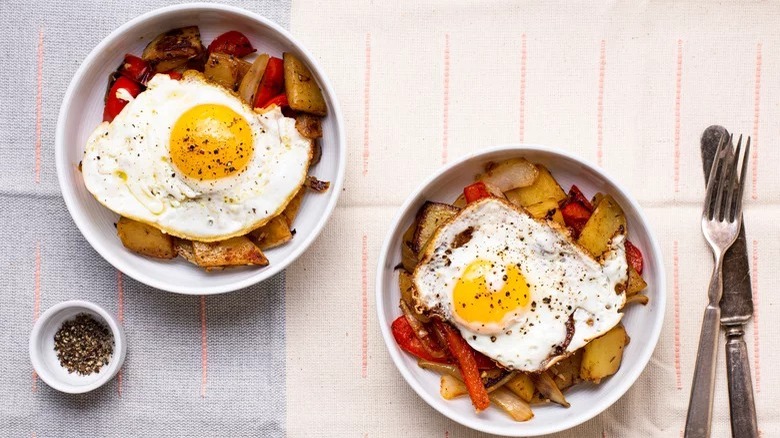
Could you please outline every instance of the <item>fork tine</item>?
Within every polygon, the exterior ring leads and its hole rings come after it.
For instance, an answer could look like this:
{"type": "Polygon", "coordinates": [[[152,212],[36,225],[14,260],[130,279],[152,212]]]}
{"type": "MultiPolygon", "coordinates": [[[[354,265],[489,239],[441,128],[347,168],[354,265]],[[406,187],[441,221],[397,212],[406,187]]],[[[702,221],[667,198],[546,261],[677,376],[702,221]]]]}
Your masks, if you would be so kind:
{"type": "Polygon", "coordinates": [[[737,194],[736,202],[736,206],[734,214],[734,220],[738,220],[742,214],[742,204],[744,188],[746,184],[747,174],[747,168],[749,159],[750,145],[750,136],[747,139],[746,145],[743,156],[742,165],[739,177],[739,186],[737,194]]]}
{"type": "Polygon", "coordinates": [[[735,212],[734,200],[739,189],[740,178],[738,171],[738,167],[740,163],[741,137],[733,153],[732,160],[729,171],[729,176],[726,187],[727,195],[724,206],[723,220],[730,222],[734,221],[734,216],[732,216],[735,212]]]}
{"type": "MultiPolygon", "coordinates": [[[[705,198],[703,215],[709,220],[711,220],[713,216],[714,206],[714,198],[718,181],[717,173],[719,168],[721,153],[724,147],[727,135],[722,135],[715,153],[714,158],[709,174],[705,198]]],[[[731,136],[729,136],[729,144],[731,141],[731,136]]]]}

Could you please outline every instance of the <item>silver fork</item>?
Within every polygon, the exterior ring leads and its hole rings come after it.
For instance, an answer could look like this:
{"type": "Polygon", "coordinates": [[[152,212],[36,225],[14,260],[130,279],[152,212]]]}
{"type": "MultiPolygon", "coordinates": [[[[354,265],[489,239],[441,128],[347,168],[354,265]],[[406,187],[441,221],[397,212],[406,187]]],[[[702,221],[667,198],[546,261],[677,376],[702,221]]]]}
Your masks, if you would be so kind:
{"type": "Polygon", "coordinates": [[[724,135],[721,139],[713,162],[707,187],[702,218],[702,233],[712,249],[715,263],[708,291],[709,301],[704,314],[698,349],[685,430],[685,438],[706,438],[710,436],[720,323],[720,302],[723,290],[722,262],[725,253],[737,238],[742,221],[742,197],[744,189],[750,145],[750,136],[748,138],[740,161],[741,135],[733,155],[730,147],[733,137],[728,138],[724,135]],[[741,169],[738,167],[741,160],[741,169]]]}

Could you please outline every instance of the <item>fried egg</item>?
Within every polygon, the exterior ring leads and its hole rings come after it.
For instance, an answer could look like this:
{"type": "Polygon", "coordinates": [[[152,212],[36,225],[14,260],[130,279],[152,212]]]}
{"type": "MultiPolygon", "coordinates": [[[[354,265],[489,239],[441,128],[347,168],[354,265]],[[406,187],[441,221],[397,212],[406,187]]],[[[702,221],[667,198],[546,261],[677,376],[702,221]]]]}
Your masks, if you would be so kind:
{"type": "Polygon", "coordinates": [[[427,245],[413,274],[415,289],[415,306],[422,312],[436,315],[454,324],[468,343],[476,350],[490,357],[506,368],[529,372],[541,371],[617,325],[622,317],[621,309],[625,303],[624,289],[628,270],[624,245],[624,231],[612,237],[608,250],[597,260],[574,242],[567,231],[551,221],[534,218],[524,210],[497,198],[488,198],[470,204],[438,229],[427,245]]]}
{"type": "Polygon", "coordinates": [[[187,71],[181,80],[174,80],[165,75],[156,75],[148,84],[148,88],[134,99],[124,96],[130,102],[111,123],[103,122],[89,137],[82,162],[82,172],[86,187],[100,203],[120,215],[155,226],[166,233],[183,238],[201,241],[217,241],[244,234],[262,225],[281,212],[305,181],[312,154],[312,143],[297,132],[294,119],[284,117],[278,107],[262,114],[256,112],[227,90],[209,82],[199,72],[187,71]]]}

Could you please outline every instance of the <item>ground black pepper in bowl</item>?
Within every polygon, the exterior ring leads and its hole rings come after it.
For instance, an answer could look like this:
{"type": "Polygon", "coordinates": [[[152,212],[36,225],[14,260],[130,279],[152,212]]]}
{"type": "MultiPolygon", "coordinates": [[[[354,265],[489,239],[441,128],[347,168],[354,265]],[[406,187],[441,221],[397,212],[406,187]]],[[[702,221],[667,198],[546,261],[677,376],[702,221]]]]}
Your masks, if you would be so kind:
{"type": "Polygon", "coordinates": [[[87,313],[80,313],[73,319],[65,321],[54,335],[54,347],[61,366],[67,369],[69,373],[76,372],[81,375],[88,375],[94,373],[99,373],[101,367],[107,364],[113,353],[114,345],[113,335],[107,326],[87,313]]]}

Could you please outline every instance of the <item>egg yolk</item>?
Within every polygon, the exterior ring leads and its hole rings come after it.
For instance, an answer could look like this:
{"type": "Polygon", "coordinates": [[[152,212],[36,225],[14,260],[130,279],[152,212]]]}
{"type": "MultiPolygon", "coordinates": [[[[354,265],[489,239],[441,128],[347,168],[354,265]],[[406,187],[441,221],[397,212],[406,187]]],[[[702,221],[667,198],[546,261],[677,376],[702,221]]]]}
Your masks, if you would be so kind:
{"type": "Polygon", "coordinates": [[[253,138],[250,126],[244,117],[225,105],[203,104],[192,107],[181,115],[172,128],[170,139],[170,156],[177,169],[188,177],[200,180],[211,180],[223,178],[243,170],[251,159],[253,152],[253,138]]]}
{"type": "Polygon", "coordinates": [[[503,268],[491,262],[483,260],[477,260],[468,265],[454,287],[453,298],[456,314],[465,321],[469,323],[494,324],[503,322],[506,316],[526,306],[530,300],[530,289],[518,266],[514,265],[507,266],[503,274],[504,285],[499,289],[493,289],[486,279],[487,274],[503,268]]]}

